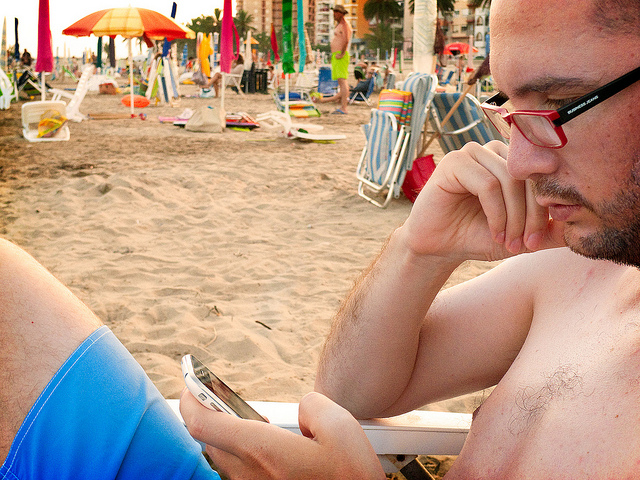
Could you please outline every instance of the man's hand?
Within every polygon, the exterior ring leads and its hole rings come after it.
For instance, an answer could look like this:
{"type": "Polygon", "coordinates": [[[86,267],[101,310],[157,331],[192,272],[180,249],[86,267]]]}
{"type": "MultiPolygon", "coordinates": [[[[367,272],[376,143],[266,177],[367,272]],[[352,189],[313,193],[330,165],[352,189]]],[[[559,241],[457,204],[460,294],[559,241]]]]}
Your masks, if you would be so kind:
{"type": "Polygon", "coordinates": [[[344,409],[321,394],[313,393],[306,395],[300,403],[299,416],[300,427],[303,437],[263,422],[239,419],[228,414],[210,410],[202,406],[187,390],[182,396],[180,404],[181,413],[192,436],[208,445],[206,450],[218,469],[231,479],[255,480],[284,479],[326,480],[351,478],[364,480],[373,479],[383,480],[385,476],[377,457],[358,422],[344,409]]]}
{"type": "Polygon", "coordinates": [[[461,150],[450,153],[443,158],[416,201],[410,216],[404,226],[406,243],[413,252],[444,257],[459,260],[498,260],[521,253],[563,246],[562,225],[549,219],[548,210],[537,204],[529,181],[516,180],[508,174],[506,159],[508,147],[501,142],[494,141],[483,147],[474,142],[466,144],[461,150]]]}

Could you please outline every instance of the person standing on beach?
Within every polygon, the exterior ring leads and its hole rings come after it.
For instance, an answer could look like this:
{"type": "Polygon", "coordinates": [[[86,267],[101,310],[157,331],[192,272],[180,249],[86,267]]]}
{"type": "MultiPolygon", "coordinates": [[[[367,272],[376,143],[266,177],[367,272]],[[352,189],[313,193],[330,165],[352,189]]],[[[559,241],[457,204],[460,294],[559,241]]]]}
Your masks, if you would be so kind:
{"type": "Polygon", "coordinates": [[[350,55],[348,50],[352,35],[352,28],[344,18],[348,11],[341,5],[337,5],[332,8],[334,17],[337,24],[334,31],[334,36],[331,42],[331,57],[332,79],[338,81],[339,90],[337,94],[327,98],[317,98],[317,101],[322,103],[331,102],[339,102],[341,106],[332,113],[338,114],[347,114],[349,92],[348,77],[348,71],[350,60],[350,55]]]}

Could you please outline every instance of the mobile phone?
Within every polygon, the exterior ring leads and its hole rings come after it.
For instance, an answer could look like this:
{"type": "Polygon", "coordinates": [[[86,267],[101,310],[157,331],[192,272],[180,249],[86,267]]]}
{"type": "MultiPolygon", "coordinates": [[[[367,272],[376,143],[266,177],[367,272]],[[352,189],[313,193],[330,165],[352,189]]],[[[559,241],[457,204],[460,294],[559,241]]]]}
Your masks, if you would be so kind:
{"type": "Polygon", "coordinates": [[[267,422],[267,420],[258,413],[193,355],[185,355],[182,359],[181,363],[182,371],[186,385],[189,390],[198,401],[207,408],[225,412],[244,419],[249,419],[267,422]]]}

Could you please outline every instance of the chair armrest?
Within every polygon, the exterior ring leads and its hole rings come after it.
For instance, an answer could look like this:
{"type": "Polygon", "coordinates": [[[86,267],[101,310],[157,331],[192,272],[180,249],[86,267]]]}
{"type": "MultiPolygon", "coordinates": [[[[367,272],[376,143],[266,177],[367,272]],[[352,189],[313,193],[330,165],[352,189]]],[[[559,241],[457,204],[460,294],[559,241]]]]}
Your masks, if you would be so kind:
{"type": "Polygon", "coordinates": [[[47,90],[53,95],[53,101],[58,100],[62,97],[69,99],[73,98],[74,94],[67,92],[67,91],[55,88],[51,88],[47,90]]]}
{"type": "Polygon", "coordinates": [[[445,135],[457,135],[465,132],[470,130],[475,127],[479,124],[483,122],[483,119],[478,119],[476,120],[470,124],[457,130],[451,131],[447,131],[443,129],[442,133],[440,134],[445,135]]]}
{"type": "MultiPolygon", "coordinates": [[[[400,416],[383,419],[362,420],[360,423],[377,455],[418,455],[422,454],[441,455],[457,455],[460,451],[465,440],[471,424],[471,414],[423,411],[416,410],[400,416]]],[[[247,402],[262,415],[268,418],[271,423],[294,433],[300,434],[298,423],[298,403],[269,402],[247,402]]],[[[178,417],[182,421],[179,411],[179,400],[167,400],[178,417]]]]}

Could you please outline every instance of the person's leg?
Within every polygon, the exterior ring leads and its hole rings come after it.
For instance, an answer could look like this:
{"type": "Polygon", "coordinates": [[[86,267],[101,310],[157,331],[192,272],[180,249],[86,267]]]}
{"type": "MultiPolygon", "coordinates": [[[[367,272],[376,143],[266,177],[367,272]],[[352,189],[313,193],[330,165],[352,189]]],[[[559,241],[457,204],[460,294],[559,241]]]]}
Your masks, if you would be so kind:
{"type": "Polygon", "coordinates": [[[54,374],[79,345],[102,324],[94,314],[67,289],[31,257],[22,250],[7,241],[0,240],[0,385],[0,454],[0,465],[8,454],[12,440],[31,407],[54,374]]]}
{"type": "Polygon", "coordinates": [[[313,103],[314,102],[323,103],[332,103],[341,101],[341,97],[340,92],[332,96],[328,97],[312,98],[313,103]]]}
{"type": "Polygon", "coordinates": [[[341,106],[341,110],[345,113],[347,112],[348,101],[349,95],[349,89],[348,82],[346,78],[339,78],[338,80],[339,90],[339,94],[341,106]]]}
{"type": "Polygon", "coordinates": [[[215,97],[218,97],[221,83],[222,76],[220,72],[216,72],[213,77],[212,79],[212,83],[215,93],[215,97]]]}

